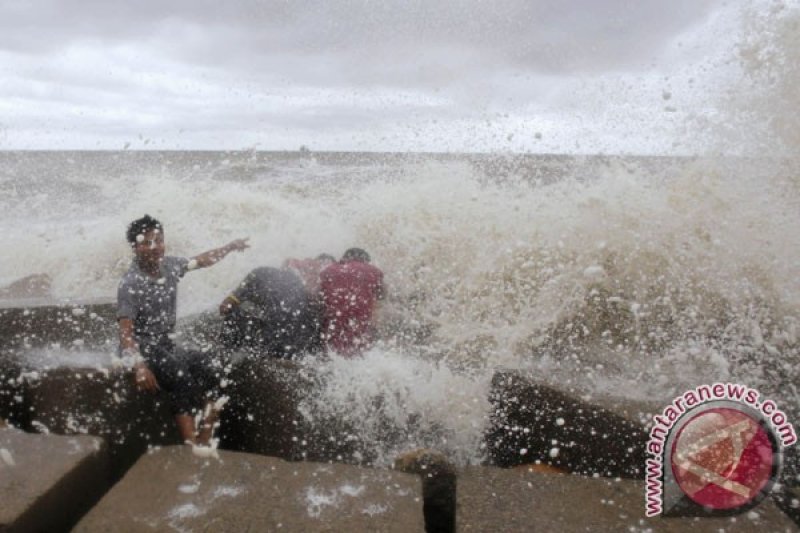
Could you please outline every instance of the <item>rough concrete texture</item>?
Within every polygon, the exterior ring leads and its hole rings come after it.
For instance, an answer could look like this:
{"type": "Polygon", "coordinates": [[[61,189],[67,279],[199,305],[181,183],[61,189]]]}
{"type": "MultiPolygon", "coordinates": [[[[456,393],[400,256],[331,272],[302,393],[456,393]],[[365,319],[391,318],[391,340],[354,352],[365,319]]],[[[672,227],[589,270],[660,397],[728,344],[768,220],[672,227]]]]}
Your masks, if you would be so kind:
{"type": "Polygon", "coordinates": [[[177,446],[162,449],[143,457],[128,473],[76,527],[76,532],[119,531],[131,532],[164,530],[229,532],[252,531],[316,531],[333,532],[384,531],[411,532],[424,530],[420,482],[415,476],[384,470],[374,470],[339,464],[289,463],[279,459],[240,453],[219,451],[219,459],[197,457],[189,447],[177,446]]]}
{"type": "Polygon", "coordinates": [[[25,379],[24,401],[28,416],[22,427],[33,431],[69,435],[89,434],[103,437],[109,446],[112,478],[117,478],[147,450],[148,446],[181,443],[165,395],[140,392],[136,389],[129,371],[110,372],[106,370],[66,368],[62,367],[37,373],[36,378],[25,379]]]}
{"type": "Polygon", "coordinates": [[[308,383],[296,365],[288,361],[269,359],[242,358],[234,364],[229,379],[230,383],[223,391],[230,398],[221,416],[220,437],[222,448],[274,456],[286,459],[299,459],[300,455],[296,448],[300,441],[298,403],[303,391],[308,383]]]}
{"type": "Polygon", "coordinates": [[[88,348],[113,347],[116,343],[116,328],[115,303],[108,300],[74,301],[55,301],[45,298],[36,299],[0,300],[0,345],[5,350],[17,352],[32,348],[56,346],[67,349],[83,350],[88,348]]]}
{"type": "Polygon", "coordinates": [[[772,499],[776,506],[780,509],[798,526],[798,530],[800,530],[800,488],[795,487],[793,488],[786,485],[780,485],[775,487],[772,494],[772,499]]]}
{"type": "Polygon", "coordinates": [[[591,478],[574,475],[529,472],[524,469],[501,469],[489,467],[468,467],[458,471],[457,517],[457,530],[461,532],[503,531],[507,533],[541,531],[545,532],[624,531],[684,532],[689,531],[695,533],[724,531],[728,533],[760,531],[787,532],[797,531],[797,526],[768,499],[751,511],[734,517],[718,518],[645,518],[644,513],[644,482],[636,480],[616,480],[608,478],[591,478]]]}
{"type": "Polygon", "coordinates": [[[372,459],[366,451],[359,448],[359,439],[343,420],[329,419],[315,419],[312,424],[306,420],[300,411],[300,404],[303,398],[312,393],[318,378],[313,368],[288,361],[268,358],[244,357],[235,363],[229,377],[230,385],[223,390],[230,400],[222,414],[220,435],[222,448],[274,456],[292,460],[332,461],[367,465],[372,459]]]}
{"type": "Polygon", "coordinates": [[[106,449],[101,439],[83,436],[67,437],[30,434],[11,428],[0,429],[0,531],[67,531],[101,496],[108,489],[107,462],[106,449]]]}
{"type": "Polygon", "coordinates": [[[595,474],[614,477],[644,478],[645,450],[648,435],[640,421],[633,421],[600,405],[586,402],[546,385],[539,383],[521,372],[497,372],[493,378],[490,399],[492,406],[491,423],[486,435],[489,456],[493,464],[504,467],[536,462],[547,464],[572,472],[590,475],[595,474]]]}

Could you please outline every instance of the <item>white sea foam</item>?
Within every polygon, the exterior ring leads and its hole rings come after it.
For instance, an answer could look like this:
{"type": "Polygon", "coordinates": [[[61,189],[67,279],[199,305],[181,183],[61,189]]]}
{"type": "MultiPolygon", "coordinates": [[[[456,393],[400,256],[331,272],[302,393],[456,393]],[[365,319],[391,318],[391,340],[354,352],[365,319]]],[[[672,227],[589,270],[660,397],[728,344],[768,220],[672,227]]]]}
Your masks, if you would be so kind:
{"type": "Polygon", "coordinates": [[[339,503],[339,496],[337,490],[329,491],[321,490],[315,487],[309,487],[306,491],[305,497],[308,515],[313,518],[320,518],[325,509],[338,507],[339,503]]]}

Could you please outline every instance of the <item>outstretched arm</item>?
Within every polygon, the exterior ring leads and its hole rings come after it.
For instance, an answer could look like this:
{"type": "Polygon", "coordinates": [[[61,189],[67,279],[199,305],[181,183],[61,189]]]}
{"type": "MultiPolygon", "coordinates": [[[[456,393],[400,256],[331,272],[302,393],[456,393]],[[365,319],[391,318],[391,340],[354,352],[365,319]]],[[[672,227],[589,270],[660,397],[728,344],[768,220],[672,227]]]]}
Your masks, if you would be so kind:
{"type": "Polygon", "coordinates": [[[235,240],[219,248],[213,249],[198,255],[192,259],[193,264],[190,263],[190,268],[203,268],[211,266],[215,264],[234,251],[242,251],[248,248],[249,244],[247,242],[249,238],[235,240]]]}

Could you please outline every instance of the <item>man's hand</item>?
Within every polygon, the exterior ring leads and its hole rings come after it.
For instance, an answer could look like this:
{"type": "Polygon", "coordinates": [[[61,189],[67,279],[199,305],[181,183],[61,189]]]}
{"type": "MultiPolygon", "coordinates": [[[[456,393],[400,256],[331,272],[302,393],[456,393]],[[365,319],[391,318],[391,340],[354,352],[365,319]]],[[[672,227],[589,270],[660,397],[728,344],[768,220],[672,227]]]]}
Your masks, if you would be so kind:
{"type": "Polygon", "coordinates": [[[144,363],[139,363],[134,367],[135,373],[135,384],[140,391],[155,392],[161,390],[154,375],[144,363]]]}
{"type": "Polygon", "coordinates": [[[232,241],[225,246],[229,251],[243,251],[249,247],[248,240],[249,242],[249,236],[248,238],[238,239],[232,241]]]}
{"type": "Polygon", "coordinates": [[[219,311],[221,316],[225,316],[226,315],[233,310],[233,308],[239,305],[239,300],[234,295],[230,295],[221,303],[219,307],[219,311]]]}

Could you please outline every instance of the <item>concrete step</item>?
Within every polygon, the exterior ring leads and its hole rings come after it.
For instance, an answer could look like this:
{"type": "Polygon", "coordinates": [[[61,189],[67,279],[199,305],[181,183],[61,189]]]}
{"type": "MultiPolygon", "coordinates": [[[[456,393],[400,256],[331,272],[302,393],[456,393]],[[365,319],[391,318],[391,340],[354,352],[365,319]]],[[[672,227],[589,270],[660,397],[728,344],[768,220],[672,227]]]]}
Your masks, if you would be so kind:
{"type": "Polygon", "coordinates": [[[235,452],[218,451],[218,459],[198,457],[188,446],[171,446],[143,456],[125,476],[75,528],[76,532],[121,531],[129,532],[166,530],[231,532],[250,531],[411,532],[424,531],[420,480],[415,476],[386,470],[367,469],[350,465],[302,462],[294,463],[275,458],[235,452]]]}
{"type": "Polygon", "coordinates": [[[456,523],[458,532],[503,531],[507,533],[541,531],[545,532],[632,531],[715,533],[722,531],[729,533],[759,531],[796,532],[798,527],[767,498],[751,511],[733,517],[645,518],[645,482],[628,479],[593,478],[567,474],[549,474],[530,471],[526,468],[504,469],[489,467],[468,467],[458,470],[456,523]]]}
{"type": "Polygon", "coordinates": [[[64,436],[29,434],[13,428],[0,428],[0,531],[67,531],[98,500],[110,485],[107,463],[108,459],[107,451],[102,439],[86,436],[64,436]]]}

